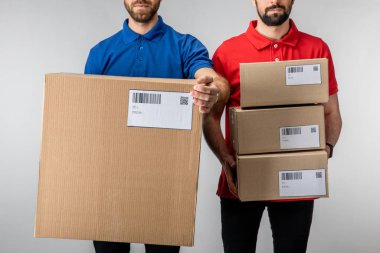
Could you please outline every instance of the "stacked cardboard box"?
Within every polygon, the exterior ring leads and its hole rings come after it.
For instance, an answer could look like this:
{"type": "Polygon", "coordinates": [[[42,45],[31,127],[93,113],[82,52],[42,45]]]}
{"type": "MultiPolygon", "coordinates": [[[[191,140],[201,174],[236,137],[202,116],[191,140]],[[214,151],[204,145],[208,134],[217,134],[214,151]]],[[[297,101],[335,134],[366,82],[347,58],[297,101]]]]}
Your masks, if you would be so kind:
{"type": "Polygon", "coordinates": [[[292,61],[257,63],[247,63],[241,64],[241,108],[230,108],[231,138],[236,155],[237,165],[237,179],[239,196],[242,201],[273,200],[305,198],[314,197],[328,197],[327,170],[327,155],[325,151],[325,128],[323,103],[328,102],[328,64],[327,59],[312,59],[292,61]]]}

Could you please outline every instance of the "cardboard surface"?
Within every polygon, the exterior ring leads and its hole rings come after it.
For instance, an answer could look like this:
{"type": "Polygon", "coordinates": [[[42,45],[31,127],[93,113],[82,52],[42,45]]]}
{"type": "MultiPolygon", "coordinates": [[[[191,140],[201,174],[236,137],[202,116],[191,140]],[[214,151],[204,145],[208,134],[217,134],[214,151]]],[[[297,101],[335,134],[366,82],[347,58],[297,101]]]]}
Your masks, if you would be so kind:
{"type": "Polygon", "coordinates": [[[306,60],[285,61],[275,62],[251,63],[240,63],[241,83],[240,87],[241,91],[241,108],[281,105],[295,105],[302,104],[325,103],[328,101],[328,63],[327,59],[310,59],[306,60]],[[311,67],[310,71],[307,70],[311,67]]]}
{"type": "MultiPolygon", "coordinates": [[[[314,105],[312,106],[288,107],[244,110],[237,108],[230,108],[231,139],[236,153],[241,155],[246,154],[271,153],[276,152],[325,149],[325,135],[324,110],[322,105],[314,105]],[[286,146],[287,142],[284,142],[281,134],[282,128],[291,130],[295,128],[301,128],[310,126],[317,131],[310,136],[315,140],[310,144],[310,140],[304,139],[307,145],[303,145],[302,135],[297,139],[298,145],[286,146]]],[[[294,136],[297,137],[296,133],[294,136]]]]}
{"type": "Polygon", "coordinates": [[[292,199],[296,199],[308,197],[328,197],[327,153],[324,151],[308,151],[306,152],[297,152],[273,154],[255,155],[237,156],[237,170],[238,192],[239,196],[242,201],[254,201],[271,200],[292,199]],[[303,196],[294,196],[290,197],[286,196],[280,197],[279,172],[296,171],[301,171],[303,170],[323,170],[325,174],[325,195],[311,195],[299,194],[303,196]]]}
{"type": "Polygon", "coordinates": [[[182,130],[146,127],[128,127],[129,90],[167,91],[188,93],[194,84],[195,80],[179,80],[76,75],[77,74],[47,74],[46,78],[44,103],[42,147],[41,152],[38,197],[35,228],[35,237],[76,239],[191,246],[194,242],[194,230],[197,186],[201,136],[201,115],[195,105],[191,111],[191,130],[182,130]]]}

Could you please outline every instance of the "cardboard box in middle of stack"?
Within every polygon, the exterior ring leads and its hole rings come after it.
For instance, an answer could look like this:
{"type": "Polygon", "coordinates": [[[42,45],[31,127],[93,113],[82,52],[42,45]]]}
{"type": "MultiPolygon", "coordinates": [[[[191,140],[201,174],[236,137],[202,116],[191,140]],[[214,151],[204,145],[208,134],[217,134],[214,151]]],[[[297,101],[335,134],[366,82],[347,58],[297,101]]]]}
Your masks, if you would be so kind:
{"type": "Polygon", "coordinates": [[[328,64],[327,59],[310,59],[306,60],[258,63],[247,63],[241,64],[241,108],[230,108],[231,140],[235,151],[237,163],[237,180],[239,197],[241,201],[255,201],[328,197],[327,164],[327,155],[325,151],[325,128],[323,103],[328,102],[328,64]]]}

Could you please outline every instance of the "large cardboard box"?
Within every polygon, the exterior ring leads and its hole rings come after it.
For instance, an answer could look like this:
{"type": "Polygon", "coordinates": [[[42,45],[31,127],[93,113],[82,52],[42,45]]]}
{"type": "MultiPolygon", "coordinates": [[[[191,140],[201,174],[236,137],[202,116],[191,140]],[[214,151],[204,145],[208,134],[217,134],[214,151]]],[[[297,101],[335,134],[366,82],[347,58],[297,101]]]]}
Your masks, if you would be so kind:
{"type": "Polygon", "coordinates": [[[292,199],[322,197],[328,197],[328,182],[327,159],[327,153],[324,151],[309,151],[305,152],[298,152],[271,154],[255,155],[237,156],[237,172],[238,192],[239,196],[242,201],[256,201],[271,200],[292,199]]]}
{"type": "Polygon", "coordinates": [[[43,132],[35,229],[35,237],[112,241],[123,242],[192,246],[194,241],[194,228],[201,135],[201,115],[192,103],[189,93],[195,83],[195,80],[179,80],[92,76],[69,74],[50,74],[46,76],[43,121],[43,132]]]}
{"type": "Polygon", "coordinates": [[[266,153],[290,151],[308,150],[325,149],[325,135],[324,110],[322,105],[314,105],[312,106],[290,107],[243,110],[239,108],[230,108],[231,139],[233,143],[234,149],[237,154],[249,154],[266,153]]]}
{"type": "Polygon", "coordinates": [[[241,107],[244,108],[265,106],[282,105],[310,104],[317,103],[326,103],[329,97],[328,90],[328,63],[327,59],[310,59],[306,60],[301,60],[274,62],[252,63],[243,63],[240,65],[241,79],[241,107]]]}

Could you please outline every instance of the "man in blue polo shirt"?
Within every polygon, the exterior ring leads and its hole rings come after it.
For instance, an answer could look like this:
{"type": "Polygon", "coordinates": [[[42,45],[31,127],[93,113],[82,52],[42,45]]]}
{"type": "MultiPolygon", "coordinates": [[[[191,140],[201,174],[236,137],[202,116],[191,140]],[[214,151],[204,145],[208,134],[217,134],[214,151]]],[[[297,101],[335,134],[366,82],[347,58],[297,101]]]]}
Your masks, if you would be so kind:
{"type": "MultiPolygon", "coordinates": [[[[165,24],[162,19],[157,13],[162,0],[123,0],[130,17],[124,23],[123,29],[109,38],[101,42],[91,49],[85,68],[85,74],[91,74],[122,76],[191,79],[196,77],[197,83],[191,93],[193,97],[194,104],[198,106],[200,111],[207,113],[216,102],[225,104],[229,95],[229,86],[226,80],[220,77],[212,68],[212,63],[209,58],[207,49],[194,36],[177,33],[172,27],[165,24]]],[[[96,253],[126,253],[130,251],[130,243],[118,243],[93,241],[96,253]]],[[[144,245],[147,253],[178,253],[181,247],[175,246],[144,245]]]]}
{"type": "Polygon", "coordinates": [[[118,76],[143,77],[189,79],[196,78],[199,84],[194,87],[192,93],[194,104],[198,106],[201,112],[209,112],[211,108],[217,101],[221,102],[226,101],[229,93],[229,88],[227,82],[214,71],[207,50],[201,42],[191,35],[178,33],[171,27],[165,24],[160,16],[156,15],[161,2],[160,0],[124,0],[124,4],[129,14],[130,18],[125,21],[123,25],[123,29],[109,38],[101,42],[91,49],[85,68],[85,74],[111,75],[118,76]]]}

